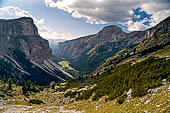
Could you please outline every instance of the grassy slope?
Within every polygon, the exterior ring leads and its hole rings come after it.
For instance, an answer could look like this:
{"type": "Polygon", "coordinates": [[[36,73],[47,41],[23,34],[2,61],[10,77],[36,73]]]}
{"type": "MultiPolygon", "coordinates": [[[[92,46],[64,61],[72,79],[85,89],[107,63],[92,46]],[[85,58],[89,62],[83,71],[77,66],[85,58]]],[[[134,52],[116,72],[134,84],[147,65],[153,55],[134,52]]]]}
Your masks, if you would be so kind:
{"type": "Polygon", "coordinates": [[[149,57],[152,56],[161,58],[165,58],[170,57],[170,45],[168,46],[167,46],[163,49],[157,51],[148,55],[142,56],[144,57],[139,57],[133,56],[122,61],[120,64],[124,64],[128,62],[132,62],[134,60],[136,61],[133,63],[140,62],[141,62],[145,60],[149,57]]]}
{"type": "Polygon", "coordinates": [[[65,68],[69,68],[70,67],[69,64],[71,64],[67,61],[61,61],[59,62],[58,62],[61,66],[65,68]]]}
{"type": "Polygon", "coordinates": [[[166,85],[162,86],[162,91],[155,93],[157,94],[151,95],[153,94],[148,94],[144,96],[139,98],[140,97],[133,98],[135,99],[130,99],[129,102],[127,101],[120,105],[116,102],[116,99],[112,101],[105,102],[101,100],[102,101],[94,101],[96,102],[88,101],[81,101],[71,104],[65,107],[68,109],[75,109],[79,111],[84,110],[85,112],[86,113],[126,113],[142,113],[146,110],[150,113],[166,113],[170,112],[170,111],[168,108],[169,105],[170,107],[169,101],[170,103],[170,93],[168,90],[169,84],[166,85]],[[143,104],[148,100],[151,101],[147,104],[143,104]],[[160,104],[160,108],[159,106],[160,104]]]}
{"type": "Polygon", "coordinates": [[[161,50],[157,51],[158,52],[151,54],[154,56],[161,57],[162,58],[166,57],[170,57],[170,46],[167,46],[167,47],[161,50]]]}
{"type": "MultiPolygon", "coordinates": [[[[7,96],[6,99],[14,99],[15,101],[8,102],[8,104],[4,106],[3,105],[3,109],[0,109],[0,112],[4,112],[8,110],[12,110],[15,112],[21,111],[26,113],[35,111],[37,113],[41,111],[52,113],[57,112],[66,111],[68,111],[64,113],[81,113],[75,111],[84,111],[84,113],[134,113],[141,113],[145,111],[146,110],[150,113],[166,113],[170,112],[168,108],[170,100],[170,91],[168,91],[169,86],[170,88],[170,83],[165,85],[161,86],[161,90],[160,90],[154,94],[148,94],[142,97],[137,97],[133,99],[131,98],[128,103],[128,101],[127,101],[120,105],[116,102],[116,99],[112,101],[104,102],[104,98],[103,98],[99,101],[93,101],[89,100],[85,101],[86,100],[70,103],[72,104],[67,103],[63,103],[64,98],[62,94],[50,88],[46,88],[45,90],[40,92],[36,94],[32,93],[30,93],[30,97],[26,97],[22,95],[21,94],[21,87],[17,87],[13,84],[13,93],[14,97],[11,97],[7,96]],[[34,98],[45,101],[45,104],[39,105],[35,105],[31,104],[24,100],[24,98],[34,98]],[[151,100],[148,104],[144,104],[147,100],[151,100]],[[60,107],[66,104],[64,108],[60,107]]],[[[2,81],[0,84],[3,84],[2,81]]]]}
{"type": "Polygon", "coordinates": [[[78,78],[80,74],[78,71],[71,67],[69,61],[63,61],[65,60],[58,62],[58,64],[62,66],[65,70],[66,71],[75,77],[78,78]]]}

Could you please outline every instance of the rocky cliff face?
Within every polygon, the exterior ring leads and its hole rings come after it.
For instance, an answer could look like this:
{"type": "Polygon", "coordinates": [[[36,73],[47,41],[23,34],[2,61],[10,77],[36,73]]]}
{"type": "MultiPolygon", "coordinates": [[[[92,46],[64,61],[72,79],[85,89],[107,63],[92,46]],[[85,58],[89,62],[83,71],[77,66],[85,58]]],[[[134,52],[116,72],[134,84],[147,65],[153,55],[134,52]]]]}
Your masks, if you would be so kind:
{"type": "Polygon", "coordinates": [[[57,53],[57,57],[60,61],[63,58],[71,62],[72,67],[84,73],[88,73],[91,72],[97,67],[105,61],[108,57],[112,56],[123,48],[125,48],[133,45],[139,42],[144,35],[144,33],[142,32],[138,32],[126,33],[122,31],[119,27],[112,25],[113,26],[108,26],[102,29],[101,31],[94,35],[83,37],[73,40],[64,42],[59,44],[57,53]]]}
{"type": "Polygon", "coordinates": [[[3,35],[11,35],[15,36],[20,35],[33,36],[38,35],[38,31],[36,27],[33,23],[33,19],[26,17],[21,18],[16,20],[18,21],[14,20],[6,20],[0,19],[0,34],[3,35]]]}
{"type": "Polygon", "coordinates": [[[64,80],[66,77],[60,70],[58,66],[54,63],[53,62],[53,58],[51,49],[50,49],[48,41],[42,38],[41,38],[35,25],[33,22],[33,19],[25,17],[23,18],[11,20],[0,20],[0,57],[1,61],[0,63],[2,63],[0,69],[1,69],[0,74],[5,76],[5,78],[11,77],[11,73],[14,73],[13,79],[20,79],[27,80],[29,79],[39,84],[47,84],[51,81],[57,81],[64,80]],[[8,67],[10,67],[10,69],[4,69],[8,67]]]}
{"type": "Polygon", "coordinates": [[[162,47],[167,45],[168,44],[169,46],[170,40],[170,17],[167,17],[167,18],[154,27],[149,29],[145,31],[145,36],[143,38],[140,42],[140,44],[136,47],[138,48],[136,48],[138,52],[145,51],[151,51],[150,49],[154,50],[154,49],[156,50],[162,47]]]}
{"type": "Polygon", "coordinates": [[[0,34],[1,38],[0,39],[0,43],[1,53],[7,53],[9,54],[15,50],[19,50],[23,52],[29,59],[38,63],[41,64],[43,63],[43,59],[48,59],[52,60],[52,57],[51,50],[49,47],[48,41],[44,39],[43,39],[39,36],[38,31],[36,27],[31,18],[19,18],[21,19],[11,20],[0,20],[0,34]]]}

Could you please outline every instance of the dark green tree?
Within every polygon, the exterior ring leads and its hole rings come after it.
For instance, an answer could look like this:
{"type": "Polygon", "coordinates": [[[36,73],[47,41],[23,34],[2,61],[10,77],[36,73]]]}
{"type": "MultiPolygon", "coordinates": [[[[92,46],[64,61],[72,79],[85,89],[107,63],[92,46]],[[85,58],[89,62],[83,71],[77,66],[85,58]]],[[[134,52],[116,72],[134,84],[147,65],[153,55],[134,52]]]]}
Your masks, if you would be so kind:
{"type": "Polygon", "coordinates": [[[31,88],[31,81],[29,79],[26,84],[27,86],[27,87],[28,92],[31,88]]]}
{"type": "Polygon", "coordinates": [[[25,85],[22,87],[22,91],[25,96],[27,93],[27,89],[25,85]]]}
{"type": "Polygon", "coordinates": [[[55,89],[55,82],[53,80],[50,84],[51,88],[54,89],[55,89]]]}
{"type": "Polygon", "coordinates": [[[12,90],[12,85],[13,81],[10,77],[8,80],[8,89],[11,90],[12,90]]]}

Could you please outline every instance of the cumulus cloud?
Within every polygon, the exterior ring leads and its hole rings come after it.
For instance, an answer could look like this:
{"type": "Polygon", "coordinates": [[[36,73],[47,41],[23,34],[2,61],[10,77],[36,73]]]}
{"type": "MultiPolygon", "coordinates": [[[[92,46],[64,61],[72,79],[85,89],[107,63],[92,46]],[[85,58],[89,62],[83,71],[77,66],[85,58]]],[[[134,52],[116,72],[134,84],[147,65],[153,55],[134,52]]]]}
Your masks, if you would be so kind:
{"type": "Polygon", "coordinates": [[[146,2],[140,6],[143,11],[147,12],[147,13],[152,15],[151,18],[151,20],[147,20],[150,22],[150,27],[153,27],[154,26],[167,17],[170,16],[170,1],[168,0],[151,0],[147,1],[149,0],[143,0],[146,2]]]}
{"type": "Polygon", "coordinates": [[[45,4],[50,7],[57,8],[65,11],[69,13],[75,18],[83,18],[85,19],[87,23],[96,24],[104,24],[109,22],[118,21],[125,21],[129,19],[129,12],[127,11],[130,11],[131,7],[136,6],[133,8],[135,8],[139,1],[131,0],[57,0],[56,2],[53,0],[45,0],[45,4]]]}
{"type": "Polygon", "coordinates": [[[76,37],[77,36],[70,34],[72,33],[58,33],[55,31],[49,28],[44,25],[45,21],[43,18],[38,20],[39,19],[37,19],[31,15],[28,11],[23,10],[18,7],[11,6],[8,6],[0,8],[0,18],[5,19],[12,19],[22,17],[29,17],[33,18],[34,21],[39,30],[40,35],[44,38],[49,39],[72,39],[76,37]]]}
{"type": "Polygon", "coordinates": [[[170,15],[169,13],[170,11],[170,1],[168,0],[44,0],[46,5],[46,6],[63,10],[69,13],[75,18],[80,18],[84,19],[87,23],[94,24],[119,23],[123,24],[124,25],[128,25],[129,22],[128,31],[135,30],[142,30],[155,25],[163,19],[170,15]],[[146,20],[150,22],[150,24],[149,25],[145,25],[146,19],[144,20],[139,21],[135,22],[132,21],[133,18],[140,18],[140,15],[135,15],[133,9],[137,9],[135,8],[141,8],[141,10],[147,12],[145,13],[150,14],[152,15],[151,20],[146,20]]]}
{"type": "Polygon", "coordinates": [[[124,23],[122,23],[123,25],[128,26],[127,29],[129,31],[138,31],[147,29],[151,26],[147,25],[146,25],[143,23],[150,21],[146,18],[141,21],[138,21],[134,22],[131,20],[128,21],[124,23]]]}

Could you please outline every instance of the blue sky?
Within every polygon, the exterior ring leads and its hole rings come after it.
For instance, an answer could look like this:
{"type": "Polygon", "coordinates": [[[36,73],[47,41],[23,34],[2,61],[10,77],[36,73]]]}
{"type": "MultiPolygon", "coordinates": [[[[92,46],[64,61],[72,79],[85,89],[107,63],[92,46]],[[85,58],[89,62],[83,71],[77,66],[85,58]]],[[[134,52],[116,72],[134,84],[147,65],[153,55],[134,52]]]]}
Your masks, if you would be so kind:
{"type": "Polygon", "coordinates": [[[8,18],[6,19],[16,18],[24,16],[31,16],[34,20],[39,29],[41,36],[47,39],[51,38],[54,39],[58,39],[62,38],[67,39],[73,39],[81,36],[88,35],[96,33],[100,30],[105,26],[110,25],[116,25],[122,28],[124,31],[129,32],[133,31],[144,30],[150,27],[152,27],[165,18],[170,15],[170,4],[169,0],[141,0],[142,2],[139,0],[82,0],[0,0],[0,18],[8,18]]]}

